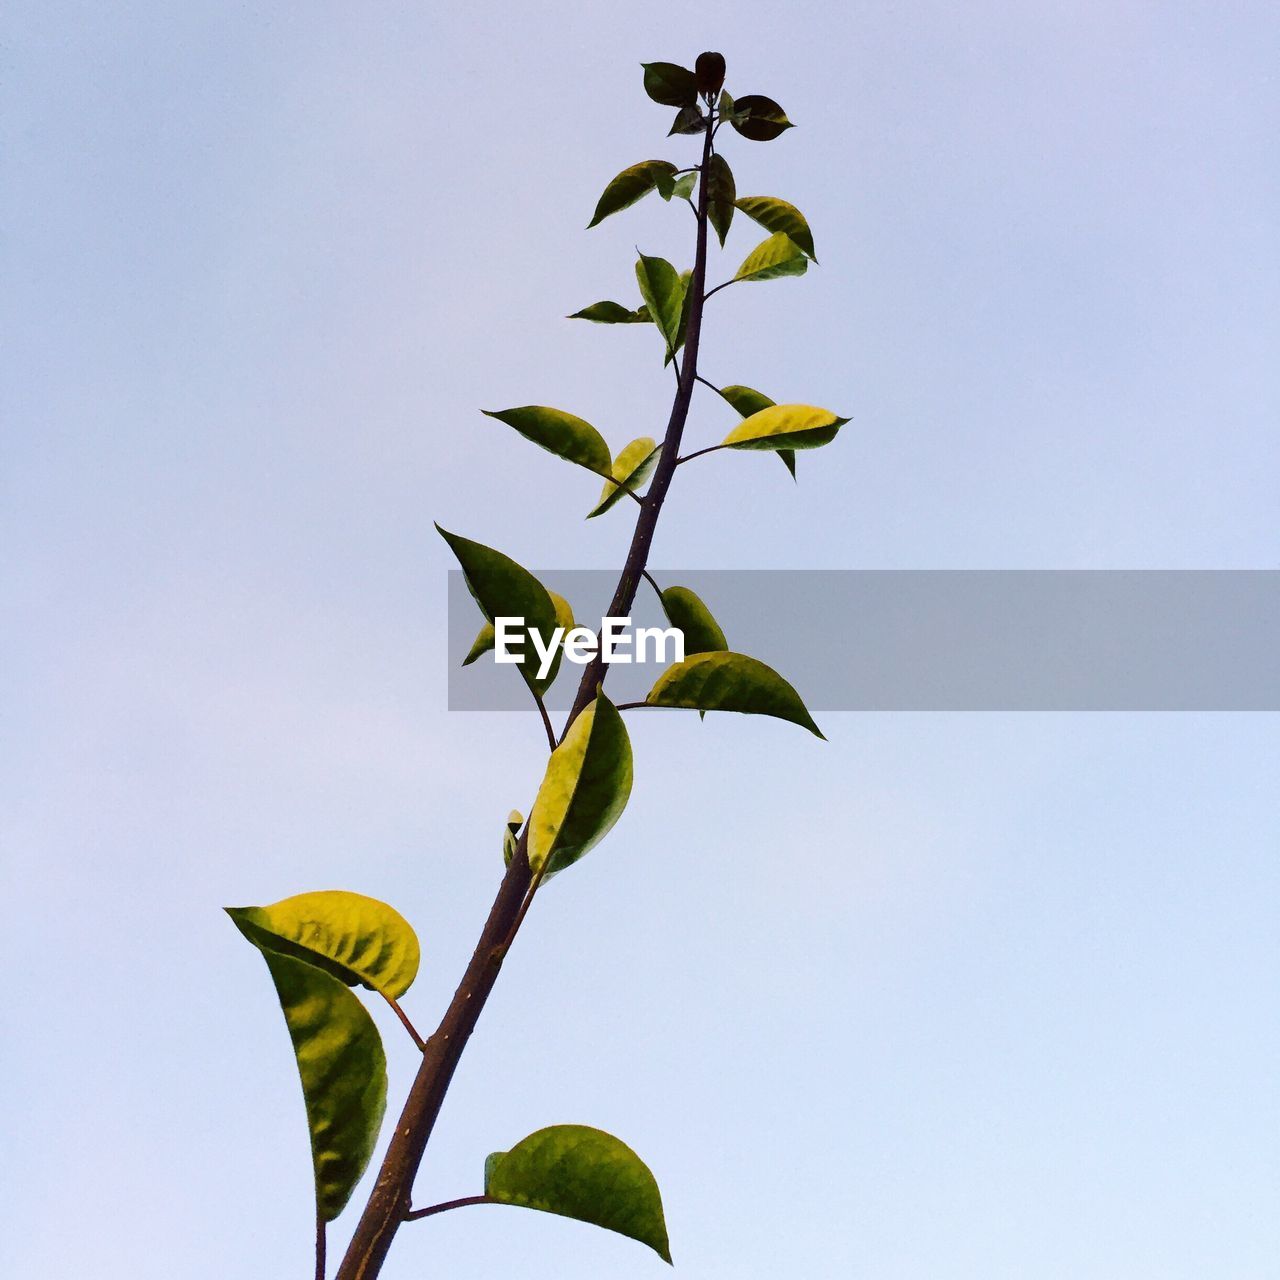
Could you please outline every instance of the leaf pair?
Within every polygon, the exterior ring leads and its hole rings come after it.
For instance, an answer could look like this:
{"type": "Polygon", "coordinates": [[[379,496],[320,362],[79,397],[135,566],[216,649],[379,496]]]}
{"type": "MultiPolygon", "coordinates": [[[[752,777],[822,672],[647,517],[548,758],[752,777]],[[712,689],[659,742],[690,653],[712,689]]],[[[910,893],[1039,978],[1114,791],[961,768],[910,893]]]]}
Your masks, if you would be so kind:
{"type": "Polygon", "coordinates": [[[375,1146],[386,1103],[386,1059],[378,1030],[361,1002],[347,988],[361,985],[394,1000],[406,992],[416,976],[421,956],[416,935],[401,915],[384,903],[354,893],[327,891],[297,895],[268,906],[226,909],[241,933],[260,950],[271,974],[290,1034],[301,1081],[311,1142],[317,1214],[326,1223],[339,1215],[364,1171],[375,1146]]]}
{"type": "MultiPolygon", "coordinates": [[[[608,444],[591,424],[576,416],[551,407],[528,405],[500,411],[483,411],[485,415],[505,423],[527,439],[554,454],[605,478],[605,484],[600,499],[587,518],[598,515],[610,508],[627,491],[635,493],[651,472],[656,461],[658,446],[651,437],[642,437],[632,441],[615,458],[611,458],[608,444]]],[[[618,304],[596,304],[611,307],[618,304]]]]}
{"type": "Polygon", "coordinates": [[[594,227],[606,218],[635,204],[651,191],[656,190],[668,202],[673,198],[687,198],[693,190],[695,175],[691,173],[681,175],[673,163],[663,160],[646,160],[626,168],[611,180],[600,197],[587,229],[594,227]]]}
{"type": "Polygon", "coordinates": [[[445,530],[436,524],[437,530],[452,549],[462,569],[468,589],[480,608],[490,630],[482,630],[463,665],[473,661],[494,644],[492,625],[497,617],[522,619],[524,632],[523,656],[517,667],[529,687],[541,697],[557,674],[560,654],[556,654],[555,664],[546,677],[540,679],[537,673],[541,662],[527,633],[536,630],[547,645],[560,622],[560,614],[567,612],[572,626],[572,611],[562,599],[561,607],[538,579],[522,566],[499,551],[445,530]]]}
{"type": "Polygon", "coordinates": [[[683,344],[689,304],[690,272],[681,273],[666,259],[641,254],[635,268],[637,280],[647,313],[665,340],[667,349],[664,363],[669,363],[683,344]]]}
{"type": "MultiPolygon", "coordinates": [[[[776,402],[763,394],[748,387],[737,385],[732,385],[719,389],[719,394],[743,417],[748,417],[764,408],[772,407],[776,402]]],[[[782,461],[795,481],[796,475],[795,449],[780,448],[775,451],[782,461]]]]}

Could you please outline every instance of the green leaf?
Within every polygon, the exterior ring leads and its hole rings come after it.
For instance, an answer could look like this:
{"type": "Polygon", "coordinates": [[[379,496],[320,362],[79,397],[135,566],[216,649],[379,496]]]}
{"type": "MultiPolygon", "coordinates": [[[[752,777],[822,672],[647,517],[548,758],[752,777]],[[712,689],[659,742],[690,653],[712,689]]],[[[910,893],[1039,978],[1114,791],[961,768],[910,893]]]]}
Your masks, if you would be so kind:
{"type": "Polygon", "coordinates": [[[719,389],[720,395],[743,417],[749,416],[765,408],[773,406],[776,402],[763,394],[751,388],[736,384],[719,389]]]}
{"type": "Polygon", "coordinates": [[[797,404],[769,406],[754,413],[739,423],[725,438],[722,444],[731,448],[772,450],[817,448],[830,442],[849,420],[817,407],[797,404]]]}
{"type": "Polygon", "coordinates": [[[784,233],[776,233],[757,246],[745,259],[734,278],[738,281],[761,281],[805,274],[809,260],[799,246],[784,233]]]}
{"type": "MultiPolygon", "coordinates": [[[[437,524],[437,530],[450,546],[462,567],[468,588],[487,621],[491,623],[498,617],[516,617],[525,619],[526,628],[534,628],[548,638],[556,624],[557,611],[551,595],[529,571],[501,552],[444,530],[437,524]]],[[[526,634],[524,646],[524,658],[518,668],[530,687],[536,686],[536,673],[540,664],[532,642],[526,634]]]]}
{"type": "Polygon", "coordinates": [[[683,633],[685,658],[698,653],[728,650],[728,644],[723,632],[705,604],[692,590],[681,586],[671,586],[659,593],[663,609],[669,622],[683,633]]]}
{"type": "Polygon", "coordinates": [[[478,633],[461,665],[465,667],[473,663],[486,652],[492,650],[495,645],[495,630],[492,623],[485,622],[478,633]]]}
{"type": "Polygon", "coordinates": [[[770,232],[786,234],[810,258],[816,263],[812,234],[806,219],[795,206],[779,198],[754,196],[737,199],[736,207],[770,232]]]}
{"type": "Polygon", "coordinates": [[[261,950],[272,977],[294,1049],[304,1097],[312,1155],[317,1215],[327,1223],[339,1215],[371,1159],[386,1106],[387,1081],[385,1056],[378,1030],[361,1002],[342,983],[321,968],[272,950],[261,950]]]}
{"type": "Polygon", "coordinates": [[[485,1162],[485,1194],[498,1202],[561,1215],[612,1230],[651,1247],[669,1264],[671,1257],[660,1192],[651,1171],[629,1147],[605,1131],[578,1125],[557,1125],[532,1133],[509,1151],[491,1154],[485,1162]]]}
{"type": "MultiPolygon", "coordinates": [[[[742,416],[746,417],[775,404],[773,400],[759,392],[741,385],[732,385],[718,390],[722,397],[742,416]]],[[[796,469],[795,453],[793,449],[779,448],[775,451],[795,481],[796,469]]]]}
{"type": "Polygon", "coordinates": [[[727,119],[734,115],[735,111],[735,104],[731,95],[725,90],[721,92],[718,102],[718,114],[722,120],[727,119]]]}
{"type": "Polygon", "coordinates": [[[394,999],[406,993],[416,976],[420,960],[419,943],[411,926],[396,910],[379,900],[346,891],[321,891],[295,895],[265,907],[230,908],[226,910],[243,934],[261,949],[300,960],[321,969],[349,986],[360,985],[394,999]]]}
{"type": "Polygon", "coordinates": [[[678,107],[695,105],[697,100],[697,82],[693,72],[679,65],[665,62],[641,64],[644,70],[644,90],[652,100],[663,105],[678,107]]]}
{"type": "Polygon", "coordinates": [[[609,182],[598,202],[588,229],[595,226],[605,218],[634,204],[665,179],[669,181],[676,171],[676,165],[664,160],[646,160],[625,169],[609,182]]]}
{"type": "Polygon", "coordinates": [[[667,136],[680,135],[692,135],[702,132],[707,126],[707,119],[696,106],[685,106],[678,111],[667,136]]]}
{"type": "Polygon", "coordinates": [[[697,177],[697,173],[689,172],[680,176],[673,185],[673,196],[682,199],[687,199],[692,195],[697,177]]]}
{"type": "Polygon", "coordinates": [[[671,263],[659,257],[651,257],[641,254],[636,265],[636,276],[647,311],[666,341],[668,361],[681,342],[681,323],[686,291],[680,275],[671,263]]]}
{"type": "Polygon", "coordinates": [[[611,830],[627,803],[633,780],[632,750],[621,715],[601,692],[579,715],[551,756],[529,818],[528,855],[531,869],[536,873],[545,863],[547,876],[556,874],[589,852],[611,830]]]}
{"type": "Polygon", "coordinates": [[[517,810],[511,810],[504,826],[503,841],[503,847],[504,865],[509,865],[517,849],[519,832],[524,822],[523,815],[517,810]]]}
{"type": "Polygon", "coordinates": [[[605,300],[593,304],[567,317],[582,319],[603,324],[624,324],[647,323],[650,317],[638,310],[632,310],[616,302],[605,300]]]}
{"type": "Polygon", "coordinates": [[[732,125],[742,136],[754,141],[769,141],[775,139],[788,128],[794,127],[778,103],[764,95],[745,95],[737,99],[734,105],[735,113],[731,121],[732,125]]]}
{"type": "Polygon", "coordinates": [[[708,217],[723,248],[733,218],[736,193],[734,177],[729,165],[718,152],[710,157],[707,174],[708,196],[708,217]]]}
{"type": "Polygon", "coordinates": [[[611,461],[609,447],[598,431],[584,420],[560,410],[543,406],[524,406],[501,411],[482,411],[485,415],[503,422],[531,441],[550,452],[599,474],[607,474],[611,461]]]}
{"type": "Polygon", "coordinates": [[[654,706],[726,711],[773,716],[805,727],[819,737],[824,737],[793,687],[764,663],[744,655],[731,652],[703,652],[670,667],[657,681],[646,698],[648,704],[654,706]]]}
{"type": "MultiPolygon", "coordinates": [[[[657,462],[660,447],[653,437],[641,437],[632,441],[620,451],[612,466],[611,475],[634,493],[647,480],[657,462]]],[[[616,504],[627,491],[607,479],[597,504],[588,514],[588,519],[602,514],[616,504]]]]}

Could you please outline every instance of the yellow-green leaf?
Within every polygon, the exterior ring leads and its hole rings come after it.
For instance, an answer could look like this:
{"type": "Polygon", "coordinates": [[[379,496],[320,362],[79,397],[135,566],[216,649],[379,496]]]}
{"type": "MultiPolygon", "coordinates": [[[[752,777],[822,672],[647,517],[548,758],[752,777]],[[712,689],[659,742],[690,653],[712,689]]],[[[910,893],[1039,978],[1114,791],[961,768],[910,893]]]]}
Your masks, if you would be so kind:
{"type": "Polygon", "coordinates": [[[653,437],[641,437],[632,441],[620,451],[611,468],[612,480],[606,481],[599,500],[587,518],[593,518],[611,509],[626,491],[620,485],[624,485],[634,493],[645,483],[657,462],[660,447],[653,437]]]}
{"type": "MultiPolygon", "coordinates": [[[[748,417],[762,409],[773,406],[776,402],[763,394],[751,388],[736,384],[719,389],[719,393],[742,417],[748,417]]],[[[796,462],[794,449],[780,448],[775,451],[795,481],[796,478],[796,462]]]]}
{"type": "Polygon", "coordinates": [[[517,849],[519,832],[524,822],[524,816],[517,810],[512,810],[509,814],[503,831],[503,847],[504,865],[509,865],[517,849]]]}
{"type": "Polygon", "coordinates": [[[809,260],[799,246],[784,233],[778,232],[762,242],[747,256],[734,277],[735,281],[762,281],[785,277],[802,275],[806,272],[809,260]]]}
{"type": "Polygon", "coordinates": [[[302,960],[268,949],[261,951],[273,979],[294,1050],[303,1092],[311,1145],[317,1215],[326,1223],[341,1213],[372,1155],[385,1109],[387,1085],[385,1056],[378,1030],[359,999],[331,974],[302,960]]]}
{"type": "Polygon", "coordinates": [[[532,1133],[509,1151],[491,1154],[485,1162],[485,1195],[498,1202],[561,1215],[612,1230],[651,1247],[669,1264],[671,1257],[660,1192],[653,1174],[633,1150],[607,1132],[581,1125],[557,1125],[532,1133]]]}
{"type": "Polygon", "coordinates": [[[710,157],[707,174],[708,214],[709,220],[723,248],[732,221],[735,207],[736,192],[734,176],[729,165],[718,152],[710,157]]]}
{"type": "Polygon", "coordinates": [[[668,360],[680,344],[682,319],[686,290],[680,274],[671,263],[659,257],[651,257],[641,254],[635,268],[638,283],[648,314],[666,340],[668,360]]]}
{"type": "Polygon", "coordinates": [[[503,422],[531,441],[550,452],[599,474],[607,474],[610,464],[610,452],[607,443],[595,428],[581,418],[554,408],[530,405],[499,411],[482,411],[485,415],[503,422]]]}
{"type": "Polygon", "coordinates": [[[684,637],[684,653],[686,658],[697,653],[728,650],[728,644],[723,632],[705,604],[692,590],[681,586],[671,586],[659,593],[663,609],[670,623],[681,631],[684,637]]]}
{"type": "Polygon", "coordinates": [[[634,204],[657,186],[662,179],[671,180],[676,171],[676,165],[664,160],[646,160],[624,170],[611,180],[600,197],[588,229],[595,226],[605,218],[634,204]]]}
{"type": "Polygon", "coordinates": [[[725,438],[722,444],[731,448],[768,450],[817,448],[830,442],[849,420],[824,409],[806,405],[784,404],[763,408],[741,421],[725,438]]]}
{"type": "Polygon", "coordinates": [[[470,665],[486,652],[492,650],[495,645],[495,630],[493,624],[486,621],[482,626],[463,661],[462,666],[470,665]]]}
{"type": "Polygon", "coordinates": [[[816,263],[812,234],[806,219],[795,206],[786,201],[773,197],[752,196],[737,199],[736,207],[767,230],[774,233],[784,233],[816,263]]]}
{"type": "MultiPolygon", "coordinates": [[[[487,621],[491,623],[498,617],[524,618],[527,629],[535,628],[548,639],[556,625],[557,610],[551,594],[529,571],[501,552],[447,531],[437,524],[436,528],[452,549],[460,564],[469,590],[487,621]]],[[[524,657],[519,666],[522,675],[531,686],[536,685],[536,673],[540,664],[531,639],[525,634],[524,639],[524,657]]]]}
{"type": "Polygon", "coordinates": [[[601,692],[576,719],[552,754],[529,817],[528,857],[535,874],[545,865],[548,877],[567,867],[587,853],[609,832],[626,806],[633,780],[632,750],[622,717],[611,702],[601,692]]]}
{"type": "Polygon", "coordinates": [[[356,893],[341,891],[320,891],[295,895],[265,907],[227,908],[228,913],[247,938],[263,950],[298,959],[319,968],[350,986],[360,985],[395,999],[404,994],[415,979],[421,958],[417,937],[405,918],[384,902],[356,893]]]}
{"type": "Polygon", "coordinates": [[[678,707],[708,711],[727,711],[771,716],[795,723],[823,737],[796,690],[774,670],[754,658],[731,652],[703,652],[673,665],[655,683],[645,701],[651,706],[678,707]]]}

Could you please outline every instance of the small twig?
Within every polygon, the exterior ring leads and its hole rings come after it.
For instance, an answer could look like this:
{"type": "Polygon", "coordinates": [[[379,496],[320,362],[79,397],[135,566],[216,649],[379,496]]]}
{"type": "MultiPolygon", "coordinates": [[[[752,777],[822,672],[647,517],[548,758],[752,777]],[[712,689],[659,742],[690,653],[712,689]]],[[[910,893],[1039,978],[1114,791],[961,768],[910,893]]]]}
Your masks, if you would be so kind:
{"type": "Polygon", "coordinates": [[[720,389],[713,383],[699,374],[695,374],[695,380],[701,383],[716,392],[718,395],[721,394],[720,389]]]}
{"type": "Polygon", "coordinates": [[[684,197],[685,202],[688,204],[696,219],[698,215],[696,206],[689,197],[684,197]]]}
{"type": "Polygon", "coordinates": [[[645,568],[641,568],[642,575],[658,596],[660,601],[662,600],[662,591],[650,572],[645,568]]]}
{"type": "Polygon", "coordinates": [[[703,299],[704,303],[716,293],[736,282],[736,278],[724,282],[705,293],[703,299]]]}
{"type": "Polygon", "coordinates": [[[425,1050],[425,1042],[399,1004],[397,1000],[386,993],[382,992],[384,998],[396,1015],[414,1042],[420,1053],[425,1050]]]}
{"type": "Polygon", "coordinates": [[[620,703],[615,705],[615,710],[621,711],[655,706],[646,701],[620,703]]]}
{"type": "Polygon", "coordinates": [[[315,1280],[325,1280],[326,1272],[326,1222],[317,1211],[316,1226],[316,1235],[315,1252],[316,1256],[315,1269],[315,1280]]]}
{"type": "Polygon", "coordinates": [[[718,444],[701,449],[679,457],[677,460],[677,466],[693,459],[728,447],[723,444],[718,444]]]}
{"type": "Polygon", "coordinates": [[[443,1212],[462,1207],[480,1204],[501,1203],[486,1195],[481,1195],[461,1198],[433,1205],[422,1209],[409,1211],[405,1215],[405,1221],[416,1221],[443,1212]]]}

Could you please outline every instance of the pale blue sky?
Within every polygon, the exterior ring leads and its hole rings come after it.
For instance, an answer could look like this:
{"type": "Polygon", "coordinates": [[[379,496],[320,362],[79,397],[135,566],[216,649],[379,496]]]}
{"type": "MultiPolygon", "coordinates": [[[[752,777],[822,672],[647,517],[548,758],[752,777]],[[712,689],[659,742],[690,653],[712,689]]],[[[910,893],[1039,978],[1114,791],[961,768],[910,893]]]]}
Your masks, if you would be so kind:
{"type": "MultiPolygon", "coordinates": [[[[1280,266],[1275,6],[1261,3],[529,5],[19,4],[0,45],[5,169],[3,438],[3,872],[12,960],[6,1003],[2,1272],[45,1277],[309,1276],[310,1175],[298,1085],[266,972],[218,908],[341,886],[388,898],[419,927],[425,968],[407,1004],[425,1026],[450,994],[500,873],[500,822],[537,785],[544,746],[534,717],[445,712],[445,552],[432,519],[539,566],[609,567],[623,554],[630,514],[582,523],[599,486],[478,415],[479,408],[542,401],[588,417],[616,444],[661,426],[670,391],[650,334],[561,321],[598,297],[630,297],[634,245],[687,262],[691,218],[654,200],[584,233],[606,179],[636,159],[693,155],[640,90],[638,62],[725,52],[731,91],[773,94],[800,125],[770,147],[729,139],[740,192],[788,197],[810,216],[822,266],[804,279],[726,290],[708,308],[707,375],[853,415],[835,447],[802,461],[798,488],[771,459],[719,455],[678,477],[654,560],[693,567],[1275,567],[1280,266]]],[[[613,837],[540,899],[463,1065],[419,1184],[422,1202],[476,1192],[485,1155],[550,1122],[595,1123],[631,1142],[660,1177],[679,1272],[696,1280],[850,1276],[863,1280],[1274,1280],[1279,1249],[1276,716],[830,715],[827,745],[777,722],[634,720],[638,787],[613,837]]],[[[663,1265],[633,1242],[542,1215],[482,1208],[406,1228],[385,1276],[656,1277],[663,1265]]],[[[715,440],[728,410],[702,400],[691,438],[715,440]]],[[[398,1099],[413,1056],[384,1018],[398,1099]]],[[[755,243],[739,227],[716,279],[755,243]]]]}

